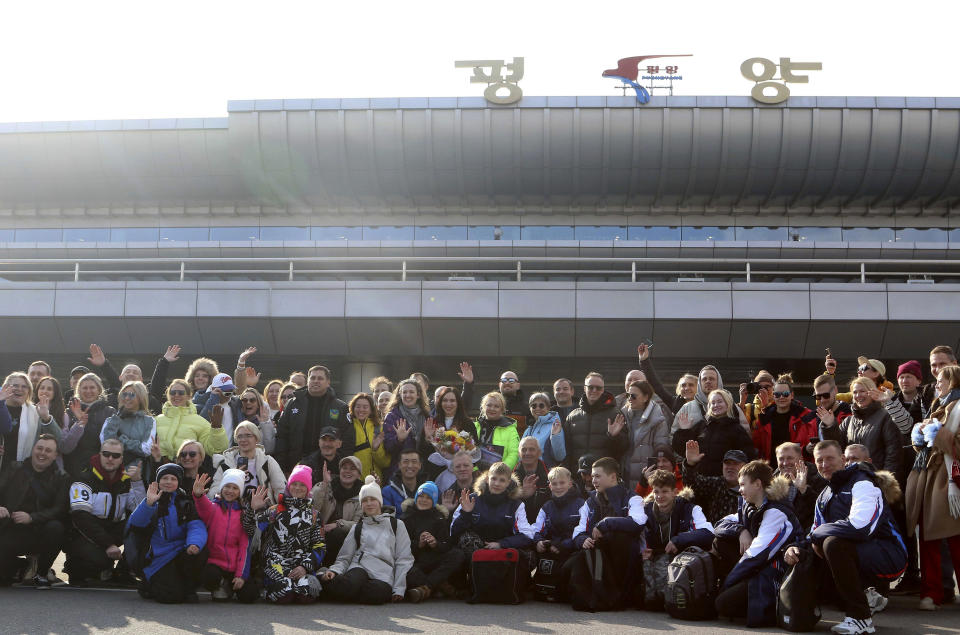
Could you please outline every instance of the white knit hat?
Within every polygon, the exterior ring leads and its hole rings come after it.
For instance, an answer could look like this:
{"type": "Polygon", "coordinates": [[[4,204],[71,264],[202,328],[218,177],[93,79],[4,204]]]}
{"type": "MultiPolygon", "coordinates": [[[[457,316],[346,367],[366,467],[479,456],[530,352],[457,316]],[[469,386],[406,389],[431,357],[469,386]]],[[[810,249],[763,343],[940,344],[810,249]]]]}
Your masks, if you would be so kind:
{"type": "Polygon", "coordinates": [[[381,489],[373,475],[368,475],[365,480],[365,484],[360,488],[359,499],[361,502],[368,497],[372,497],[378,500],[383,505],[383,499],[381,489]]]}
{"type": "Polygon", "coordinates": [[[221,491],[225,485],[231,484],[236,485],[242,494],[245,486],[246,474],[243,470],[235,469],[226,469],[221,482],[221,491]]]}

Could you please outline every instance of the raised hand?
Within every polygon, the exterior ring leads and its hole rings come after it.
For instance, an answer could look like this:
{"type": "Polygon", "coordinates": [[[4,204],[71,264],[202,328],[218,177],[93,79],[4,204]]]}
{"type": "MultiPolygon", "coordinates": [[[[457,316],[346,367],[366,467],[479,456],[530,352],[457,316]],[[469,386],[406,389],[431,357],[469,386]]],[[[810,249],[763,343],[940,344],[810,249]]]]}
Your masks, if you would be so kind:
{"type": "Polygon", "coordinates": [[[531,498],[536,492],[536,487],[539,479],[538,474],[535,473],[528,475],[523,479],[522,490],[522,498],[531,498]]]}
{"type": "Polygon", "coordinates": [[[461,493],[460,500],[460,504],[462,511],[469,513],[473,511],[475,505],[475,501],[471,498],[469,490],[466,488],[464,488],[461,493]]]}
{"type": "Polygon", "coordinates": [[[834,425],[835,421],[835,417],[832,411],[822,406],[818,406],[817,411],[817,416],[821,423],[825,427],[830,427],[834,425]]]}
{"type": "Polygon", "coordinates": [[[90,344],[89,348],[90,356],[87,360],[94,366],[101,367],[106,361],[105,355],[100,347],[95,344],[90,344]]]}
{"type": "Polygon", "coordinates": [[[222,427],[224,410],[222,405],[218,404],[212,407],[210,415],[211,417],[210,422],[212,428],[218,429],[222,427]]]}
{"type": "Polygon", "coordinates": [[[150,450],[151,456],[155,462],[160,462],[162,458],[162,453],[159,445],[157,440],[156,433],[151,438],[151,445],[150,450]]]}
{"type": "Polygon", "coordinates": [[[689,413],[682,410],[677,414],[677,421],[679,429],[690,429],[692,426],[690,419],[689,413]]]}
{"type": "Polygon", "coordinates": [[[612,437],[616,437],[624,430],[625,424],[625,418],[623,414],[619,413],[614,420],[608,420],[608,435],[612,437]]]}
{"type": "Polygon", "coordinates": [[[798,460],[796,468],[796,475],[793,480],[794,485],[801,494],[805,493],[807,486],[808,468],[806,462],[801,459],[798,460]]]}
{"type": "Polygon", "coordinates": [[[75,397],[73,397],[70,402],[70,410],[73,415],[81,426],[85,426],[87,422],[88,417],[87,413],[83,410],[82,405],[79,399],[75,397]]]}
{"type": "Polygon", "coordinates": [[[705,454],[701,453],[698,441],[694,440],[688,440],[685,445],[685,459],[689,465],[695,465],[704,458],[705,454]]]}
{"type": "Polygon", "coordinates": [[[245,365],[247,359],[257,351],[257,347],[247,347],[239,356],[238,361],[238,365],[245,365]]]}
{"type": "Polygon", "coordinates": [[[258,384],[261,379],[262,373],[256,372],[253,367],[247,367],[246,372],[246,387],[254,387],[258,384]]]}
{"type": "Polygon", "coordinates": [[[456,509],[456,501],[454,493],[452,490],[448,489],[443,494],[441,500],[442,504],[451,512],[456,509]]]}
{"type": "Polygon", "coordinates": [[[428,417],[424,423],[424,430],[423,430],[425,438],[431,441],[433,441],[436,435],[437,427],[433,417],[428,417]]]}
{"type": "Polygon", "coordinates": [[[553,422],[551,428],[551,435],[556,435],[561,434],[563,430],[562,427],[562,422],[558,414],[554,413],[554,417],[553,422]]]}
{"type": "Polygon", "coordinates": [[[160,491],[158,482],[154,481],[148,487],[146,491],[146,501],[149,506],[153,505],[159,500],[161,492],[160,491]]]}
{"type": "Polygon", "coordinates": [[[193,493],[195,497],[202,497],[204,494],[211,479],[206,473],[200,473],[198,474],[193,486],[193,493]]]}
{"type": "Polygon", "coordinates": [[[325,461],[322,468],[322,478],[323,482],[329,485],[332,481],[332,475],[325,461]]]}
{"type": "Polygon", "coordinates": [[[385,434],[383,427],[381,426],[379,433],[377,433],[371,441],[371,446],[374,451],[378,451],[384,440],[385,434]]]}
{"type": "Polygon", "coordinates": [[[461,362],[459,365],[460,370],[458,371],[458,375],[464,383],[473,383],[474,379],[474,375],[472,367],[469,363],[465,362],[461,362]]]}
{"type": "Polygon", "coordinates": [[[13,393],[12,387],[5,383],[0,389],[0,401],[6,401],[13,393]]]}
{"type": "Polygon", "coordinates": [[[170,363],[172,363],[178,360],[181,349],[180,345],[172,345],[167,347],[166,351],[163,356],[164,359],[170,363]]]}
{"type": "Polygon", "coordinates": [[[409,435],[411,430],[405,419],[400,419],[396,425],[396,432],[397,438],[401,443],[405,441],[409,435]]]}
{"type": "Polygon", "coordinates": [[[638,357],[640,362],[642,362],[649,358],[649,348],[646,344],[642,343],[637,347],[638,357]]]}
{"type": "Polygon", "coordinates": [[[131,480],[135,482],[141,480],[141,469],[140,462],[138,459],[137,462],[130,464],[126,469],[126,473],[131,480]]]}
{"type": "Polygon", "coordinates": [[[827,373],[831,375],[835,373],[837,366],[837,362],[832,356],[828,355],[825,358],[824,366],[827,373]]]}
{"type": "Polygon", "coordinates": [[[44,396],[39,398],[37,405],[39,415],[41,422],[45,420],[49,417],[50,413],[49,408],[50,400],[50,396],[44,396]]]}
{"type": "Polygon", "coordinates": [[[259,511],[267,506],[268,494],[268,488],[265,486],[260,486],[252,493],[250,501],[251,507],[254,511],[259,511]]]}

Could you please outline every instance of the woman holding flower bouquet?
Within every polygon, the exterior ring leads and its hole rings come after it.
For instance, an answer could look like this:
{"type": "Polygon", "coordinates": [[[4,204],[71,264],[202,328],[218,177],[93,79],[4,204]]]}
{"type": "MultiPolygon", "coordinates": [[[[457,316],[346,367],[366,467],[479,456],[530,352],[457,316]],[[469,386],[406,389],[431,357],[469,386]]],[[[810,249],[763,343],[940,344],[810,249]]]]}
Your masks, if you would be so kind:
{"type": "Polygon", "coordinates": [[[424,431],[418,448],[429,478],[437,482],[438,487],[445,489],[454,479],[451,469],[451,462],[455,454],[462,451],[468,452],[476,463],[481,456],[475,424],[467,416],[460,396],[453,388],[445,387],[438,392],[436,425],[430,418],[425,422],[424,431]]]}

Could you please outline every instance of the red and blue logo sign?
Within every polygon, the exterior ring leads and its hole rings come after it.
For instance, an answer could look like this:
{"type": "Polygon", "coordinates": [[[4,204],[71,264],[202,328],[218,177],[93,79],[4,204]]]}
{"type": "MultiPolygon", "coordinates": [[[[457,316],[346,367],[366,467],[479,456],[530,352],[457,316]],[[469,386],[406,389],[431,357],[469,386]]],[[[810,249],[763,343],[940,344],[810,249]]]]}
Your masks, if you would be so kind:
{"type": "Polygon", "coordinates": [[[646,55],[629,57],[618,60],[617,68],[604,70],[601,76],[619,79],[631,86],[635,91],[639,103],[644,104],[650,102],[650,94],[647,89],[638,83],[639,67],[642,62],[649,59],[660,58],[667,58],[685,56],[692,56],[689,54],[681,54],[677,55],[646,55]]]}

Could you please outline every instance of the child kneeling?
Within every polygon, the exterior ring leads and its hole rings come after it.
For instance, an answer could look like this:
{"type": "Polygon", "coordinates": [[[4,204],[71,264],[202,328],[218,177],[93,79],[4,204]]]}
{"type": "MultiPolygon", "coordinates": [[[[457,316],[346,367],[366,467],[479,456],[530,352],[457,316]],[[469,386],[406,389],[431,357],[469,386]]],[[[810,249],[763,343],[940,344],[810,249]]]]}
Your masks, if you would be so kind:
{"type": "Polygon", "coordinates": [[[644,608],[651,610],[662,610],[664,602],[664,591],[667,585],[667,569],[675,556],[689,547],[696,546],[708,551],[714,539],[714,528],[707,520],[700,506],[694,504],[694,493],[689,487],[678,492],[676,474],[665,470],[656,470],[648,480],[652,490],[645,500],[645,514],[647,518],[645,529],[646,547],[643,551],[643,568],[645,584],[645,597],[644,608]]]}
{"type": "Polygon", "coordinates": [[[406,589],[406,577],[414,562],[410,546],[410,538],[402,521],[397,520],[392,507],[384,507],[381,489],[373,475],[368,475],[359,495],[363,517],[349,530],[335,562],[321,577],[324,584],[324,590],[331,598],[339,601],[378,605],[403,600],[406,589]]]}
{"type": "Polygon", "coordinates": [[[280,497],[276,506],[257,517],[263,534],[266,597],[270,602],[307,604],[316,601],[322,586],[314,574],[320,567],[323,560],[324,548],[322,526],[317,520],[309,494],[312,483],[312,470],[309,466],[297,465],[291,473],[286,490],[280,497]]]}

